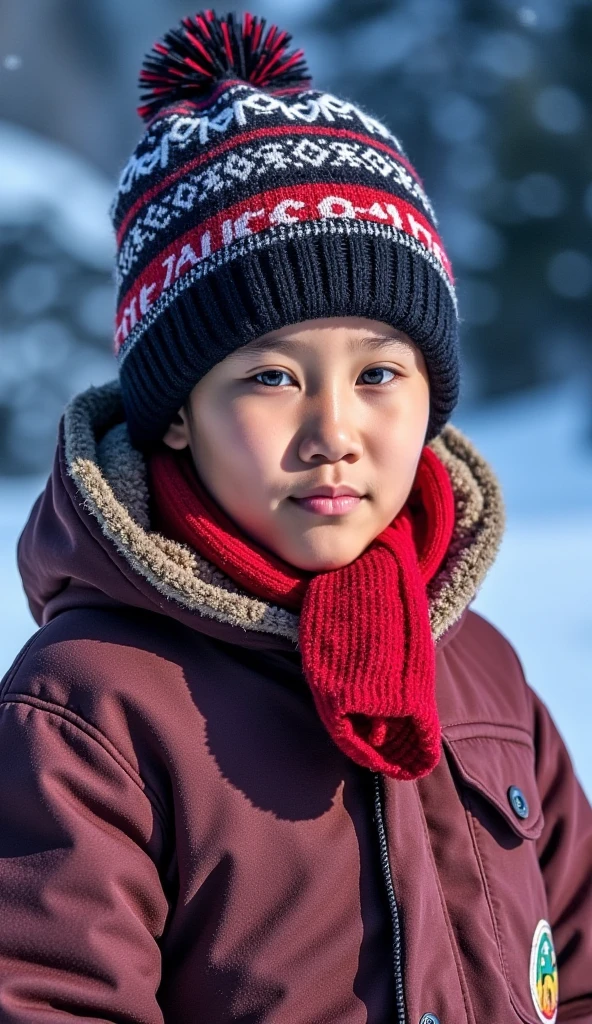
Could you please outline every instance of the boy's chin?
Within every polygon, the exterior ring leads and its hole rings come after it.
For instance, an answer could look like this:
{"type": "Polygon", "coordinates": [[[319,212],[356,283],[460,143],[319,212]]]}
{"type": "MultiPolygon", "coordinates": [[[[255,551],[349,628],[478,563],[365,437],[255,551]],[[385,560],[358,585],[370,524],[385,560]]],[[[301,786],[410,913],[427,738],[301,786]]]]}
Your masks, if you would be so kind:
{"type": "Polygon", "coordinates": [[[361,554],[365,547],[360,547],[359,543],[351,547],[342,545],[335,549],[325,548],[321,550],[308,549],[302,552],[292,549],[288,552],[278,553],[281,558],[295,568],[312,573],[326,572],[342,568],[352,563],[361,554]]]}

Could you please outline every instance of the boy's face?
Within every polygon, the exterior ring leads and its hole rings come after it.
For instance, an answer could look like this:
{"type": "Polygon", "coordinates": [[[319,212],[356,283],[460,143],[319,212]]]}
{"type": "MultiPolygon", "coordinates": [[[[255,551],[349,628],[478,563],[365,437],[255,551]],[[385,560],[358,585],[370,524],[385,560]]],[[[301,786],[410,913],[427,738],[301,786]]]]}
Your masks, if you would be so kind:
{"type": "Polygon", "coordinates": [[[423,356],[407,335],[381,322],[356,316],[310,320],[274,331],[242,347],[213,367],[196,385],[163,440],[175,450],[189,445],[198,475],[217,502],[248,536],[295,567],[314,572],[343,567],[357,558],[403,508],[413,484],[429,421],[429,384],[423,356]],[[320,488],[346,485],[360,496],[345,513],[336,514],[335,506],[305,507],[296,500],[320,488]]]}

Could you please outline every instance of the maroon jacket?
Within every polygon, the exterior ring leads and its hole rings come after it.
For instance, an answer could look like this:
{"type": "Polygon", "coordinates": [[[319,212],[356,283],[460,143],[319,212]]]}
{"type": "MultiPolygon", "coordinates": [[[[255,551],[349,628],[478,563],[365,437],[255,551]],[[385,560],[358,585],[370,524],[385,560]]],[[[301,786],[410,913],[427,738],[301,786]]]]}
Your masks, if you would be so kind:
{"type": "Polygon", "coordinates": [[[18,547],[20,567],[33,613],[42,627],[21,652],[2,683],[0,716],[0,1023],[55,1024],[75,1020],[146,1024],[330,1024],[414,1024],[439,1018],[441,1024],[539,1024],[529,976],[533,936],[541,919],[552,927],[559,968],[559,1021],[592,1022],[592,814],[549,713],[526,683],[514,651],[493,627],[467,609],[499,545],[503,519],[496,479],[468,441],[450,427],[432,445],[452,477],[458,512],[455,536],[445,563],[430,589],[430,609],[438,653],[437,696],[443,732],[442,758],[433,773],[418,782],[393,782],[358,767],[335,747],[320,722],[299,665],[296,616],[246,593],[188,548],[150,532],[150,508],[143,458],[129,445],[116,384],[79,395],[64,417],[53,475],[33,510],[18,547]],[[521,791],[522,803],[507,794],[513,785],[521,791]]]}

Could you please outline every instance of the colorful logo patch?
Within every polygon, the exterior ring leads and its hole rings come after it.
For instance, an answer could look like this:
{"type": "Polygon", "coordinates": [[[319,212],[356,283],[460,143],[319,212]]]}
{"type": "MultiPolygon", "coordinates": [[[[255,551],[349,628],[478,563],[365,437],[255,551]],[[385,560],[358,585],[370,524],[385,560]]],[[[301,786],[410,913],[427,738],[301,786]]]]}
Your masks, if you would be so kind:
{"type": "Polygon", "coordinates": [[[558,976],[555,952],[550,924],[545,920],[540,920],[535,930],[532,943],[530,959],[530,987],[534,1006],[541,1021],[554,1023],[557,1017],[558,1001],[558,976]]]}

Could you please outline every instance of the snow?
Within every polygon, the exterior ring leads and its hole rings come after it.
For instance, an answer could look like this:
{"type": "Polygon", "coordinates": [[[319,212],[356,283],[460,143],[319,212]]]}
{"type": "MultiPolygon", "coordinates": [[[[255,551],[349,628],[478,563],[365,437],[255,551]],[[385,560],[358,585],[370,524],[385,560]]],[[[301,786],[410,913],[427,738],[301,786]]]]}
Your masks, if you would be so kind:
{"type": "Polygon", "coordinates": [[[81,157],[55,142],[15,124],[0,120],[0,223],[19,225],[43,213],[43,218],[59,243],[75,257],[100,270],[110,270],[113,264],[115,245],[109,214],[114,188],[110,181],[81,157]]]}
{"type": "Polygon", "coordinates": [[[592,447],[585,431],[589,430],[589,394],[584,383],[569,380],[564,385],[502,402],[486,411],[460,414],[454,421],[475,443],[501,480],[507,512],[507,528],[500,552],[473,606],[494,624],[512,641],[522,662],[527,679],[548,706],[572,756],[576,771],[588,795],[592,798],[592,750],[589,737],[592,714],[592,615],[589,592],[592,575],[592,447]]]}
{"type": "MultiPolygon", "coordinates": [[[[529,681],[548,706],[568,746],[578,775],[588,795],[592,799],[592,752],[589,737],[592,708],[591,672],[592,658],[592,616],[588,591],[592,577],[592,448],[584,440],[588,407],[585,390],[576,380],[555,388],[504,401],[481,411],[461,410],[455,421],[489,461],[502,483],[508,518],[506,534],[499,555],[473,606],[501,629],[517,649],[529,681]]],[[[0,567],[3,582],[0,611],[0,660],[6,669],[35,627],[28,611],[15,565],[15,543],[29,510],[44,481],[28,480],[18,483],[1,482],[0,525],[0,567]]]]}

